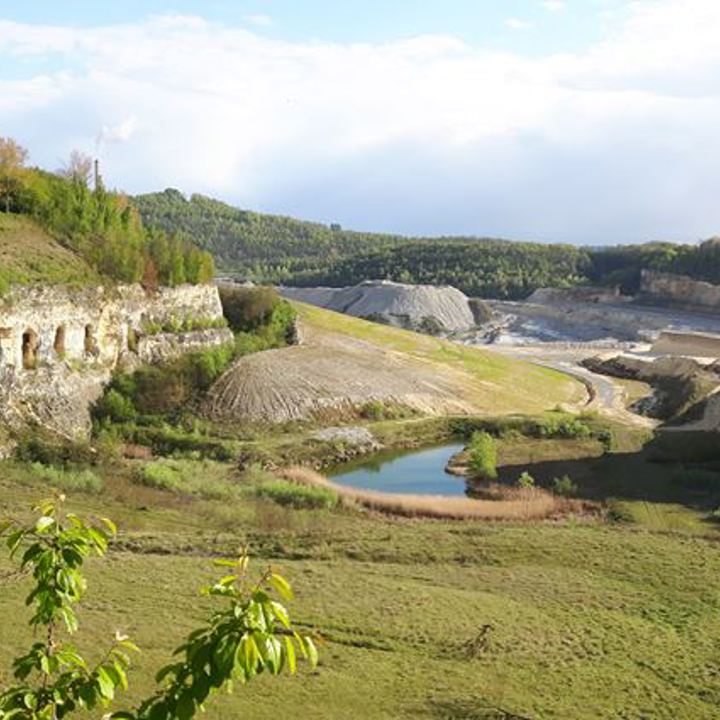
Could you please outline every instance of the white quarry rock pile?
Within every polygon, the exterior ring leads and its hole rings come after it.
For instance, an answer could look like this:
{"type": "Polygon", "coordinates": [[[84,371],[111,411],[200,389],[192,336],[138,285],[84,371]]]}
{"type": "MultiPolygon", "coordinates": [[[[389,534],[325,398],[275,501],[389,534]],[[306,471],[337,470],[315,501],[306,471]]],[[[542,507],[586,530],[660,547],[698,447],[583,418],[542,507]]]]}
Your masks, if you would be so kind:
{"type": "Polygon", "coordinates": [[[359,426],[345,426],[343,427],[329,427],[316,432],[310,437],[325,442],[340,442],[348,445],[371,449],[378,449],[381,447],[371,432],[367,428],[359,426]]]}
{"type": "Polygon", "coordinates": [[[442,330],[453,332],[468,330],[475,325],[474,317],[467,297],[459,290],[450,286],[414,285],[373,280],[363,282],[355,286],[340,288],[306,288],[284,287],[279,290],[288,299],[304,302],[357,317],[371,319],[410,329],[429,329],[437,322],[442,330]]]}

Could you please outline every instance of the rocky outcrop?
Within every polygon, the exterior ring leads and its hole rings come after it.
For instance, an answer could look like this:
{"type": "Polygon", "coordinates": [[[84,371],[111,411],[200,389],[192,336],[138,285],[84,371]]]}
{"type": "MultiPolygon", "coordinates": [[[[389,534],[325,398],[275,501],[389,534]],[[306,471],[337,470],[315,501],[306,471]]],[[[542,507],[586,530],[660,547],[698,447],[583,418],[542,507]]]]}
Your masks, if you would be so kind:
{"type": "Polygon", "coordinates": [[[586,359],[581,364],[593,372],[626,379],[641,380],[653,386],[655,392],[651,407],[645,408],[648,415],[659,419],[685,422],[699,412],[701,406],[720,386],[720,367],[702,364],[691,358],[681,357],[662,357],[651,360],[622,354],[613,357],[599,356],[586,359]]]}
{"type": "Polygon", "coordinates": [[[652,345],[652,353],[657,354],[682,355],[701,358],[720,358],[720,335],[707,333],[689,332],[663,331],[652,345]]]}
{"type": "Polygon", "coordinates": [[[222,326],[222,308],[217,290],[213,285],[167,287],[149,295],[138,285],[79,289],[59,286],[15,288],[0,301],[0,421],[13,429],[32,422],[70,437],[87,435],[90,425],[89,410],[116,369],[130,369],[142,363],[167,360],[185,353],[216,346],[232,339],[230,331],[222,326]]]}
{"type": "Polygon", "coordinates": [[[553,304],[596,303],[615,303],[632,300],[629,298],[621,295],[619,286],[610,287],[579,286],[570,288],[540,288],[536,290],[527,298],[527,302],[538,304],[553,304]]]}
{"type": "Polygon", "coordinates": [[[395,326],[437,334],[467,330],[475,325],[475,319],[467,297],[459,290],[450,286],[413,285],[384,281],[364,281],[356,286],[341,288],[307,288],[281,287],[280,292],[285,297],[358,317],[386,323],[395,326]]]}
{"type": "Polygon", "coordinates": [[[706,282],[694,280],[689,277],[647,270],[643,270],[641,278],[640,297],[647,301],[684,307],[716,310],[720,308],[720,286],[706,282]]]}

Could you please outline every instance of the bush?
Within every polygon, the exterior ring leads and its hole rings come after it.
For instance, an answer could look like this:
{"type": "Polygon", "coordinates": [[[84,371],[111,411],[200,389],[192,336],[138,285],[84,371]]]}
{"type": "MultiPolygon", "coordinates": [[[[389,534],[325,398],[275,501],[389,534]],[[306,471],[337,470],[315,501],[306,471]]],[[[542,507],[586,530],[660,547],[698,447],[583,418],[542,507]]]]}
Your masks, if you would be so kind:
{"type": "Polygon", "coordinates": [[[361,407],[360,412],[361,417],[369,420],[378,421],[385,419],[385,407],[383,403],[377,400],[373,400],[366,403],[361,407]]]}
{"type": "Polygon", "coordinates": [[[30,467],[31,472],[36,478],[50,484],[55,488],[67,491],[89,493],[99,493],[103,487],[103,480],[94,472],[88,469],[66,469],[43,465],[38,462],[33,462],[30,467]]]}
{"type": "Polygon", "coordinates": [[[101,420],[107,418],[114,422],[125,422],[133,419],[137,416],[137,411],[131,399],[122,394],[114,388],[110,388],[106,394],[102,397],[96,406],[95,411],[95,417],[101,420]]]}
{"type": "Polygon", "coordinates": [[[180,493],[198,496],[210,500],[231,500],[239,498],[242,493],[240,486],[228,480],[226,467],[210,461],[197,461],[173,459],[162,459],[145,465],[135,473],[135,480],[142,485],[176,493],[180,493]]]}
{"type": "Polygon", "coordinates": [[[497,452],[496,443],[493,437],[486,432],[481,431],[473,434],[469,447],[469,465],[474,474],[484,479],[489,480],[497,478],[497,452]]]}
{"type": "Polygon", "coordinates": [[[59,467],[84,466],[96,464],[100,458],[97,450],[87,443],[49,437],[42,434],[29,432],[19,441],[15,451],[16,457],[22,461],[30,463],[39,463],[43,465],[59,467]]]}
{"type": "Polygon", "coordinates": [[[577,491],[577,486],[567,474],[561,477],[554,477],[552,484],[552,489],[554,494],[567,497],[575,495],[577,491]]]}
{"type": "Polygon", "coordinates": [[[255,493],[257,497],[265,498],[284,506],[289,506],[299,509],[330,509],[336,506],[338,502],[338,495],[329,488],[302,485],[278,479],[265,481],[255,487],[255,493]]]}
{"type": "Polygon", "coordinates": [[[535,481],[532,475],[526,471],[523,471],[519,477],[517,483],[518,487],[526,489],[533,488],[535,485],[535,481]]]}

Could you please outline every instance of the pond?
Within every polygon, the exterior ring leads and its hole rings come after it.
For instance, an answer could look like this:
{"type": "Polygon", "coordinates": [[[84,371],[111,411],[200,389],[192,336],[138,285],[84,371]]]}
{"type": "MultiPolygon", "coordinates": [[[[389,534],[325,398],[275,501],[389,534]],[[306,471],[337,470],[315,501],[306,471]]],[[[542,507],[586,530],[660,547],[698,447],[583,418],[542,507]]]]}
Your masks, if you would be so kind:
{"type": "Polygon", "coordinates": [[[392,493],[454,496],[466,496],[466,484],[464,479],[445,472],[445,468],[450,458],[464,449],[464,443],[456,443],[404,452],[390,451],[376,453],[371,457],[343,464],[332,469],[329,473],[331,480],[336,484],[363,489],[392,493]]]}

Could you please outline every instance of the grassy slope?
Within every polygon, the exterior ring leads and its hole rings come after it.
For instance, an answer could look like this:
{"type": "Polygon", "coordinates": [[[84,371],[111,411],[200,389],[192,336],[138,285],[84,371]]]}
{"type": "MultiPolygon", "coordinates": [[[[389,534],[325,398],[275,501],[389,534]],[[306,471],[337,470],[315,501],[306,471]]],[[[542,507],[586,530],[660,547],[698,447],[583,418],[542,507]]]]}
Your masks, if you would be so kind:
{"type": "MultiPolygon", "coordinates": [[[[211,556],[233,553],[240,542],[250,542],[259,565],[269,562],[281,566],[294,583],[298,596],[292,607],[296,620],[323,631],[322,664],[315,674],[240,687],[234,698],[218,697],[209,707],[209,717],[219,720],[248,716],[261,720],[287,716],[291,706],[314,718],[501,718],[487,709],[499,707],[526,717],[581,719],[603,717],[714,718],[720,698],[717,646],[720,641],[720,560],[714,542],[695,536],[569,522],[528,525],[397,521],[345,511],[321,512],[291,511],[248,498],[235,504],[192,500],[129,484],[123,472],[110,475],[104,496],[75,498],[79,510],[110,515],[120,521],[124,543],[106,562],[92,561],[89,572],[90,588],[81,616],[80,645],[91,653],[106,643],[116,628],[129,631],[144,649],[133,675],[133,697],[149,691],[153,672],[210,606],[195,591],[207,579],[211,556]],[[488,648],[468,661],[464,647],[486,623],[492,626],[488,648]]],[[[19,620],[0,623],[0,686],[8,680],[7,662],[31,636],[20,620],[29,616],[20,601],[28,583],[4,580],[0,597],[0,616],[19,620]]],[[[6,463],[0,469],[0,495],[4,509],[16,510],[46,490],[27,485],[21,471],[6,463]]]]}
{"type": "Polygon", "coordinates": [[[92,281],[99,281],[97,273],[89,267],[84,260],[58,243],[32,220],[23,216],[0,213],[0,288],[9,284],[33,284],[37,283],[58,284],[63,283],[85,285],[92,281]]]}
{"type": "Polygon", "coordinates": [[[468,376],[466,399],[474,403],[479,409],[496,415],[509,412],[533,413],[549,409],[560,403],[580,403],[587,397],[584,386],[576,380],[556,371],[490,352],[360,319],[301,303],[294,303],[302,321],[313,329],[343,334],[380,345],[385,348],[404,353],[437,367],[439,371],[448,369],[462,372],[468,376]]]}

